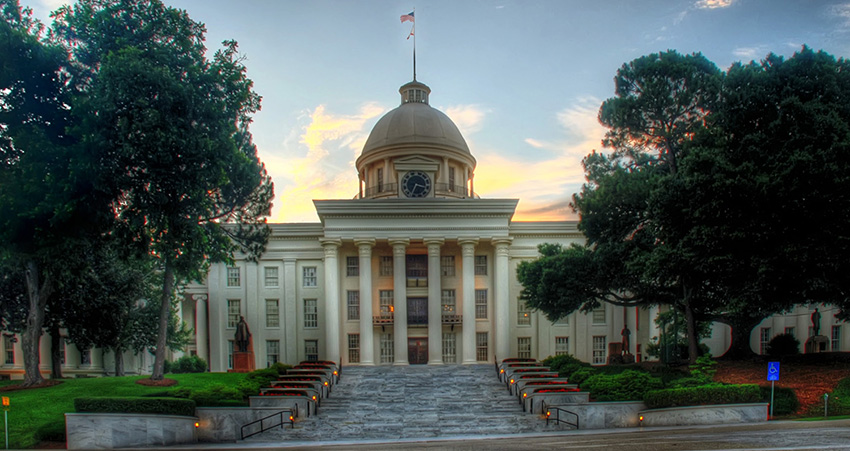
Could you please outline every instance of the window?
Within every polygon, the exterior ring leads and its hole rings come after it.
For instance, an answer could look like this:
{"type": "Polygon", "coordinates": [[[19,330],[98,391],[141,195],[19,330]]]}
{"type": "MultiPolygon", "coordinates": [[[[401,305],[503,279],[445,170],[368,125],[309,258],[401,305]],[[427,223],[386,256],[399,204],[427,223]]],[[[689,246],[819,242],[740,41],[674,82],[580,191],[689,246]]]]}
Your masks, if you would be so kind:
{"type": "Polygon", "coordinates": [[[305,340],[305,361],[318,361],[318,340],[305,340]]]}
{"type": "Polygon", "coordinates": [[[457,346],[456,341],[456,333],[442,333],[442,363],[456,363],[456,350],[457,346]]]}
{"type": "Polygon", "coordinates": [[[227,369],[233,369],[234,365],[234,340],[228,340],[228,352],[227,369]]]}
{"type": "Polygon", "coordinates": [[[475,319],[487,319],[488,312],[487,311],[488,304],[487,299],[487,289],[475,289],[475,319]]]}
{"type": "Polygon", "coordinates": [[[275,299],[265,299],[266,317],[266,327],[273,328],[279,327],[279,300],[275,299]]]}
{"type": "Polygon", "coordinates": [[[348,349],[349,363],[360,363],[360,334],[348,334],[348,349]]]}
{"type": "Polygon", "coordinates": [[[407,287],[428,287],[428,274],[427,255],[408,255],[406,258],[406,265],[407,287]]]}
{"type": "Polygon", "coordinates": [[[80,353],[80,365],[83,366],[90,366],[91,364],[91,352],[90,348],[85,350],[81,350],[80,353]]]}
{"type": "Polygon", "coordinates": [[[360,320],[360,295],[359,291],[347,291],[347,316],[348,320],[360,320]]]}
{"type": "Polygon", "coordinates": [[[317,267],[302,267],[302,287],[317,287],[317,267]]]}
{"type": "Polygon", "coordinates": [[[393,337],[392,333],[382,333],[380,337],[380,363],[394,363],[394,344],[393,337]]]}
{"type": "Polygon", "coordinates": [[[517,305],[518,309],[517,316],[517,325],[531,325],[531,310],[527,307],[526,302],[522,300],[518,300],[517,305]]]}
{"type": "Polygon", "coordinates": [[[569,355],[569,337],[555,337],[555,356],[564,355],[569,355]]]}
{"type": "Polygon", "coordinates": [[[381,256],[379,266],[379,276],[393,276],[393,256],[381,256]]]}
{"type": "Polygon", "coordinates": [[[455,261],[455,256],[441,256],[441,276],[456,276],[455,261]]]}
{"type": "Polygon", "coordinates": [[[379,302],[380,316],[383,318],[392,318],[394,310],[394,294],[393,290],[379,290],[379,302]]]}
{"type": "Polygon", "coordinates": [[[520,358],[531,358],[531,337],[517,337],[517,347],[518,351],[517,356],[520,358]]]}
{"type": "Polygon", "coordinates": [[[384,178],[383,168],[378,168],[377,171],[377,189],[379,193],[384,191],[383,190],[384,178]]]}
{"type": "Polygon", "coordinates": [[[240,300],[227,300],[227,328],[235,328],[239,321],[240,315],[240,300]]]}
{"type": "Polygon", "coordinates": [[[771,336],[771,328],[760,328],[760,336],[759,353],[763,355],[766,354],[766,349],[770,340],[771,336]]]}
{"type": "Polygon", "coordinates": [[[840,331],[841,325],[833,325],[831,329],[831,350],[834,352],[838,352],[840,347],[840,331]]]}
{"type": "Polygon", "coordinates": [[[596,365],[605,364],[606,362],[606,336],[593,336],[592,360],[592,364],[596,365]]]}
{"type": "Polygon", "coordinates": [[[352,277],[359,276],[359,257],[354,257],[350,256],[346,258],[346,276],[352,277]]]}
{"type": "Polygon", "coordinates": [[[784,332],[785,334],[795,336],[795,327],[785,327],[784,332]]]}
{"type": "Polygon", "coordinates": [[[441,302],[442,314],[443,316],[452,315],[456,315],[456,291],[453,289],[449,289],[447,290],[442,290],[441,302]]]}
{"type": "Polygon", "coordinates": [[[606,314],[605,305],[603,304],[598,307],[592,310],[592,324],[597,325],[606,324],[606,314]]]}
{"type": "Polygon", "coordinates": [[[485,362],[489,360],[488,351],[488,332],[476,332],[476,357],[478,361],[485,361],[485,362]]]}
{"type": "Polygon", "coordinates": [[[15,363],[14,348],[14,344],[11,337],[6,336],[4,340],[5,360],[4,359],[5,364],[9,365],[13,365],[15,363]]]}
{"type": "Polygon", "coordinates": [[[304,299],[304,328],[318,328],[317,299],[304,299]]]}
{"type": "Polygon", "coordinates": [[[455,169],[454,167],[450,167],[448,173],[449,182],[448,191],[454,191],[455,183],[455,169]]]}
{"type": "Polygon", "coordinates": [[[267,356],[267,367],[270,367],[279,361],[280,351],[280,344],[279,340],[266,340],[267,356]]]}
{"type": "Polygon", "coordinates": [[[479,275],[483,276],[487,275],[487,255],[476,255],[474,258],[474,275],[479,275]]]}
{"type": "Polygon", "coordinates": [[[240,268],[236,267],[227,267],[227,287],[240,287],[241,283],[240,278],[240,268]]]}
{"type": "Polygon", "coordinates": [[[277,267],[264,267],[264,287],[279,287],[279,273],[277,267]]]}

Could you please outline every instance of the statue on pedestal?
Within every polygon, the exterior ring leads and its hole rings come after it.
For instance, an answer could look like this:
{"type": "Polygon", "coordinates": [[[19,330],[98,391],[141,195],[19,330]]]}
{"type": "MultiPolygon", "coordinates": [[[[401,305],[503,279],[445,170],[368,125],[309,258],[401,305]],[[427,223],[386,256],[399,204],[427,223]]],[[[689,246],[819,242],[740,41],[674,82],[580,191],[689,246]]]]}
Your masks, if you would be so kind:
{"type": "Polygon", "coordinates": [[[622,342],[622,350],[623,354],[630,354],[630,337],[631,333],[627,325],[621,330],[622,342]]]}
{"type": "Polygon", "coordinates": [[[247,352],[249,347],[250,340],[251,334],[247,324],[243,316],[240,316],[240,319],[236,327],[235,339],[235,343],[239,352],[247,352]]]}
{"type": "Polygon", "coordinates": [[[821,334],[819,332],[820,330],[820,325],[821,315],[818,310],[816,307],[811,317],[813,329],[813,336],[817,336],[821,334]]]}

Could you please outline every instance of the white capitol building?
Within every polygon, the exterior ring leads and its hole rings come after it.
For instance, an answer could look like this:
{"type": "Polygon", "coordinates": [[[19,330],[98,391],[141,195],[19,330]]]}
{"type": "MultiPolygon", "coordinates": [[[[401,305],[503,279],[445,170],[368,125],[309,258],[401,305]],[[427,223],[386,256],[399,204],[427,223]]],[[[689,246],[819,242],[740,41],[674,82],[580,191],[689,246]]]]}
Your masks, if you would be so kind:
{"type": "MultiPolygon", "coordinates": [[[[576,221],[546,222],[512,222],[518,199],[480,199],[473,189],[476,162],[458,128],[445,114],[429,105],[430,88],[416,80],[400,87],[401,105],[384,115],[375,125],[356,163],[360,183],[353,199],[314,200],[320,223],[270,224],[271,236],[265,252],[256,263],[237,258],[235,266],[213,265],[205,282],[184,287],[178,313],[196,333],[186,352],[199,355],[209,361],[210,371],[225,371],[233,366],[233,341],[237,323],[242,315],[251,329],[256,368],[278,361],[292,364],[304,360],[332,360],[347,365],[472,364],[510,357],[542,358],[566,352],[592,364],[606,364],[611,343],[621,343],[624,325],[631,331],[629,351],[639,360],[647,359],[646,344],[660,333],[653,320],[658,313],[657,308],[647,310],[606,305],[588,314],[577,312],[555,323],[523,306],[516,274],[518,262],[538,258],[537,246],[542,243],[583,243],[576,221]]],[[[776,333],[791,332],[802,342],[810,335],[812,305],[769,318],[753,331],[750,344],[757,353],[776,333]]],[[[96,349],[82,354],[71,344],[63,343],[64,371],[68,375],[113,372],[111,352],[96,349]]],[[[822,306],[821,334],[830,338],[830,350],[850,350],[850,332],[834,318],[834,308],[822,306]]],[[[20,345],[12,334],[4,333],[4,358],[0,376],[22,377],[20,345]]],[[[706,342],[715,356],[729,348],[729,328],[717,324],[706,342]]],[[[152,356],[126,354],[127,372],[150,372],[152,356]]],[[[50,339],[42,339],[42,369],[49,374],[50,339]]]]}

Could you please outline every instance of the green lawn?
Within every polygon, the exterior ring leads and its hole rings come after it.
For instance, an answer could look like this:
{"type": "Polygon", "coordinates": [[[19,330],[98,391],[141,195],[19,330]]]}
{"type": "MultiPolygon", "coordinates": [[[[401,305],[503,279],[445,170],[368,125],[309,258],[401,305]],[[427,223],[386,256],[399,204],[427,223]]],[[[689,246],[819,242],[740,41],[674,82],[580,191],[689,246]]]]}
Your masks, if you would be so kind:
{"type": "MultiPolygon", "coordinates": [[[[64,412],[74,412],[73,398],[94,396],[115,397],[142,396],[179,387],[194,389],[203,389],[215,384],[222,384],[234,387],[246,376],[242,373],[197,373],[195,374],[169,374],[165,377],[177,380],[178,384],[171,387],[149,387],[136,384],[135,381],[148,376],[109,377],[78,379],[67,379],[61,384],[53,387],[7,392],[2,392],[2,396],[9,396],[11,405],[8,414],[10,436],[10,448],[30,448],[36,445],[44,435],[53,436],[64,433],[64,412]]],[[[0,446],[5,445],[5,432],[0,426],[0,446]]]]}

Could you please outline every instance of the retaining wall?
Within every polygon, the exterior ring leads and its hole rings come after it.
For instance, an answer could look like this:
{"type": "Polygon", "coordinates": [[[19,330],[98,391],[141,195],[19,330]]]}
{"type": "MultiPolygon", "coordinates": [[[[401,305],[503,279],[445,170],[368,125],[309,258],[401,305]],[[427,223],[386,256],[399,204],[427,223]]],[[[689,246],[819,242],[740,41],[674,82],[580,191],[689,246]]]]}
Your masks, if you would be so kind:
{"type": "Polygon", "coordinates": [[[195,423],[198,417],[167,415],[108,413],[65,413],[67,449],[111,449],[133,447],[166,446],[197,443],[197,434],[195,423]]]}
{"type": "Polygon", "coordinates": [[[764,422],[768,420],[769,403],[754,403],[752,404],[734,404],[678,407],[647,410],[638,413],[643,416],[642,426],[704,425],[764,422]]]}

